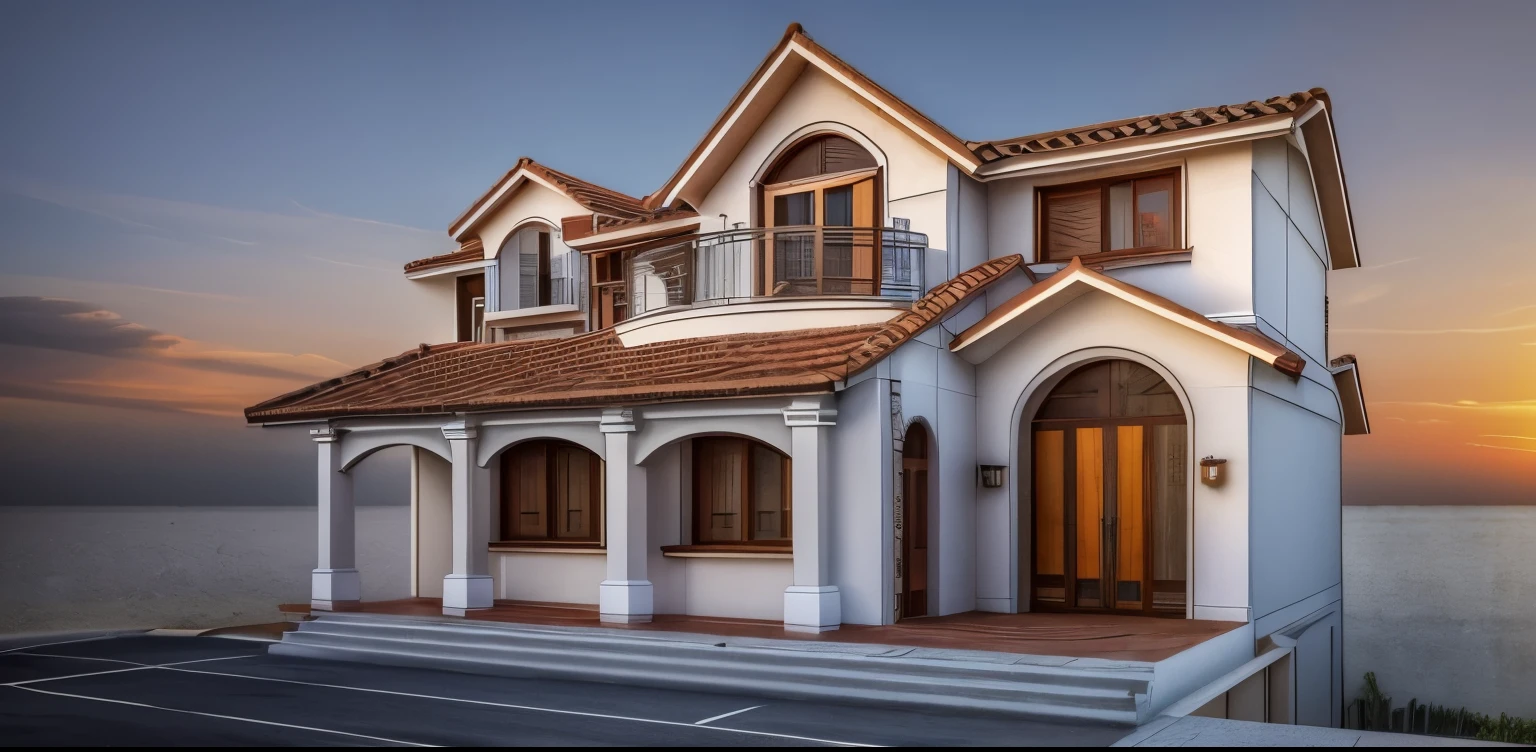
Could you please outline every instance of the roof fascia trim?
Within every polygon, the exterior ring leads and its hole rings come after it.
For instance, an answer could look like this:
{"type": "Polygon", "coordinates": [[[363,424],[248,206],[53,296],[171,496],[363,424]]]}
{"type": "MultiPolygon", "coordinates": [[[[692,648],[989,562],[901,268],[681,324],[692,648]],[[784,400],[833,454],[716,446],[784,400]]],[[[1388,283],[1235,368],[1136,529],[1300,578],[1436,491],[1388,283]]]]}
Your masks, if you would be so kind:
{"type": "Polygon", "coordinates": [[[1169,321],[1206,335],[1242,351],[1291,376],[1298,377],[1305,365],[1305,360],[1275,343],[1281,352],[1275,352],[1226,331],[1226,327],[1192,312],[1186,312],[1130,292],[1122,287],[1128,285],[1083,267],[1080,260],[1075,258],[1071,265],[1047,280],[1022,292],[1011,301],[1004,303],[970,328],[960,333],[950,344],[950,350],[957,353],[983,339],[1018,317],[1076,284],[1084,284],[1169,321]]]}
{"type": "Polygon", "coordinates": [[[780,70],[790,54],[795,54],[830,77],[936,150],[973,176],[983,164],[970,152],[961,153],[933,136],[928,130],[919,125],[829,63],[813,49],[801,44],[798,38],[792,36],[784,48],[757,77],[748,91],[731,109],[719,128],[714,130],[705,147],[686,164],[681,176],[666,192],[660,205],[672,205],[708,158],[775,74],[780,70]]]}
{"type": "Polygon", "coordinates": [[[679,230],[694,229],[701,225],[702,217],[694,216],[621,228],[607,232],[587,236],[564,242],[567,246],[578,250],[593,249],[611,243],[655,233],[665,233],[679,230]]]}

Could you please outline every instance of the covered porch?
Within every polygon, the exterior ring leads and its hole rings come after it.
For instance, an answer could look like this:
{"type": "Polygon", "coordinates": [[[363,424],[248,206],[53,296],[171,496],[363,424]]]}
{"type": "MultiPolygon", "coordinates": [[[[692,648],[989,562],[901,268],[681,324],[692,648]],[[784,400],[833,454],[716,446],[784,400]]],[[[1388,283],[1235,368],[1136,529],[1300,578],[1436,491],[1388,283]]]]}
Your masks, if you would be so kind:
{"type": "MultiPolygon", "coordinates": [[[[1246,625],[1238,622],[1188,619],[1184,620],[1113,614],[1051,613],[1010,614],[979,612],[909,619],[883,626],[845,624],[833,632],[806,632],[786,630],[780,621],[658,614],[648,622],[616,623],[602,621],[598,606],[497,600],[492,607],[474,611],[469,620],[531,626],[605,628],[757,640],[783,640],[872,645],[951,651],[977,651],[1059,659],[1054,665],[1066,665],[1076,658],[1155,663],[1175,656],[1246,625]]],[[[442,618],[442,600],[434,598],[412,598],[386,601],[362,602],[344,607],[345,612],[416,618],[442,618]]],[[[304,619],[312,613],[309,604],[285,604],[279,607],[290,619],[304,619]]]]}

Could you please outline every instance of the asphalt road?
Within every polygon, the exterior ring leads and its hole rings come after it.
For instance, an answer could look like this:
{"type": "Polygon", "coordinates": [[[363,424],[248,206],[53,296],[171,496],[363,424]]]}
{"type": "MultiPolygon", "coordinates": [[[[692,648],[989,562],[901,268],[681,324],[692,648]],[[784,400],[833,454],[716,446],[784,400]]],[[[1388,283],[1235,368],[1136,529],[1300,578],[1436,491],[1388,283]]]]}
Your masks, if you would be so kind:
{"type": "Polygon", "coordinates": [[[1104,746],[1127,734],[1127,730],[814,703],[592,683],[510,678],[268,656],[265,643],[221,638],[129,635],[0,642],[0,745],[181,746],[243,745],[410,746],[471,745],[781,746],[910,745],[1104,746]]]}

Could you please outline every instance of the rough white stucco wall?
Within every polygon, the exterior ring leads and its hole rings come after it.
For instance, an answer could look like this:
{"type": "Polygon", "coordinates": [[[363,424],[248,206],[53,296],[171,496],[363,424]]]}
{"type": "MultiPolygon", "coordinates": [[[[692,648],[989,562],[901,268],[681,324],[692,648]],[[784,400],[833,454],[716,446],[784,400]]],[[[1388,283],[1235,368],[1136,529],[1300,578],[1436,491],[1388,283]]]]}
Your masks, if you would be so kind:
{"type": "Polygon", "coordinates": [[[1257,390],[1252,397],[1250,497],[1252,604],[1256,619],[1341,584],[1340,426],[1314,413],[1257,390]]]}
{"type": "Polygon", "coordinates": [[[888,381],[872,377],[837,394],[837,425],[832,430],[829,467],[838,469],[831,480],[829,554],[833,583],[840,588],[843,623],[880,625],[888,620],[887,593],[890,589],[886,556],[890,549],[886,491],[890,488],[884,478],[890,462],[888,381]]]}
{"type": "Polygon", "coordinates": [[[750,222],[754,197],[749,184],[777,147],[805,126],[824,122],[831,131],[854,130],[878,146],[875,156],[886,168],[884,195],[889,207],[885,215],[912,219],[911,231],[927,233],[932,246],[942,248],[946,234],[944,194],[948,162],[902,129],[870,109],[845,88],[815,68],[808,66],[750,139],[729,168],[697,208],[704,219],[706,232],[720,228],[719,214],[727,214],[727,222],[750,222]]]}
{"type": "Polygon", "coordinates": [[[412,451],[416,468],[413,474],[417,485],[413,496],[417,547],[416,552],[416,592],[419,597],[442,597],[443,578],[451,571],[452,536],[451,527],[451,463],[431,452],[413,446],[412,451]]]}
{"type": "MultiPolygon", "coordinates": [[[[1076,363],[1078,353],[1093,348],[1110,348],[1140,355],[1166,368],[1191,402],[1190,424],[1194,443],[1190,461],[1209,455],[1226,459],[1226,481],[1217,487],[1193,482],[1193,531],[1190,564],[1195,617],[1242,621],[1248,618],[1248,355],[1106,295],[1089,295],[1074,301],[1019,337],[977,368],[977,403],[990,407],[977,410],[977,463],[1010,465],[1010,483],[1003,489],[976,489],[978,607],[988,610],[1006,610],[1015,594],[1010,569],[1012,547],[1017,544],[1019,561],[1029,562],[1027,530],[1031,476],[1027,463],[1031,454],[1027,444],[1031,415],[1018,414],[1030,383],[1055,363],[1076,363]],[[1010,489],[1018,493],[1018,518],[1011,516],[1010,489]]],[[[1025,598],[1016,607],[1028,608],[1025,598]]]]}

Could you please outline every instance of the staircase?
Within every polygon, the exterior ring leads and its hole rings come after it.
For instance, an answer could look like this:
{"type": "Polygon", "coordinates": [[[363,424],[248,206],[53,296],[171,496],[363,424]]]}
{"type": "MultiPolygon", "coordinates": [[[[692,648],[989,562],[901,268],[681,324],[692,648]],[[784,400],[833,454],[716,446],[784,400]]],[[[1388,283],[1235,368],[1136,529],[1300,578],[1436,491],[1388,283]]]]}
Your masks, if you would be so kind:
{"type": "Polygon", "coordinates": [[[1051,720],[1134,725],[1145,716],[1153,673],[1152,663],[1032,656],[1004,653],[794,640],[731,638],[710,635],[579,627],[554,627],[353,613],[330,613],[302,623],[270,648],[271,654],[519,677],[588,681],[695,691],[726,692],[775,698],[901,707],[930,712],[962,712],[1051,720]]]}

